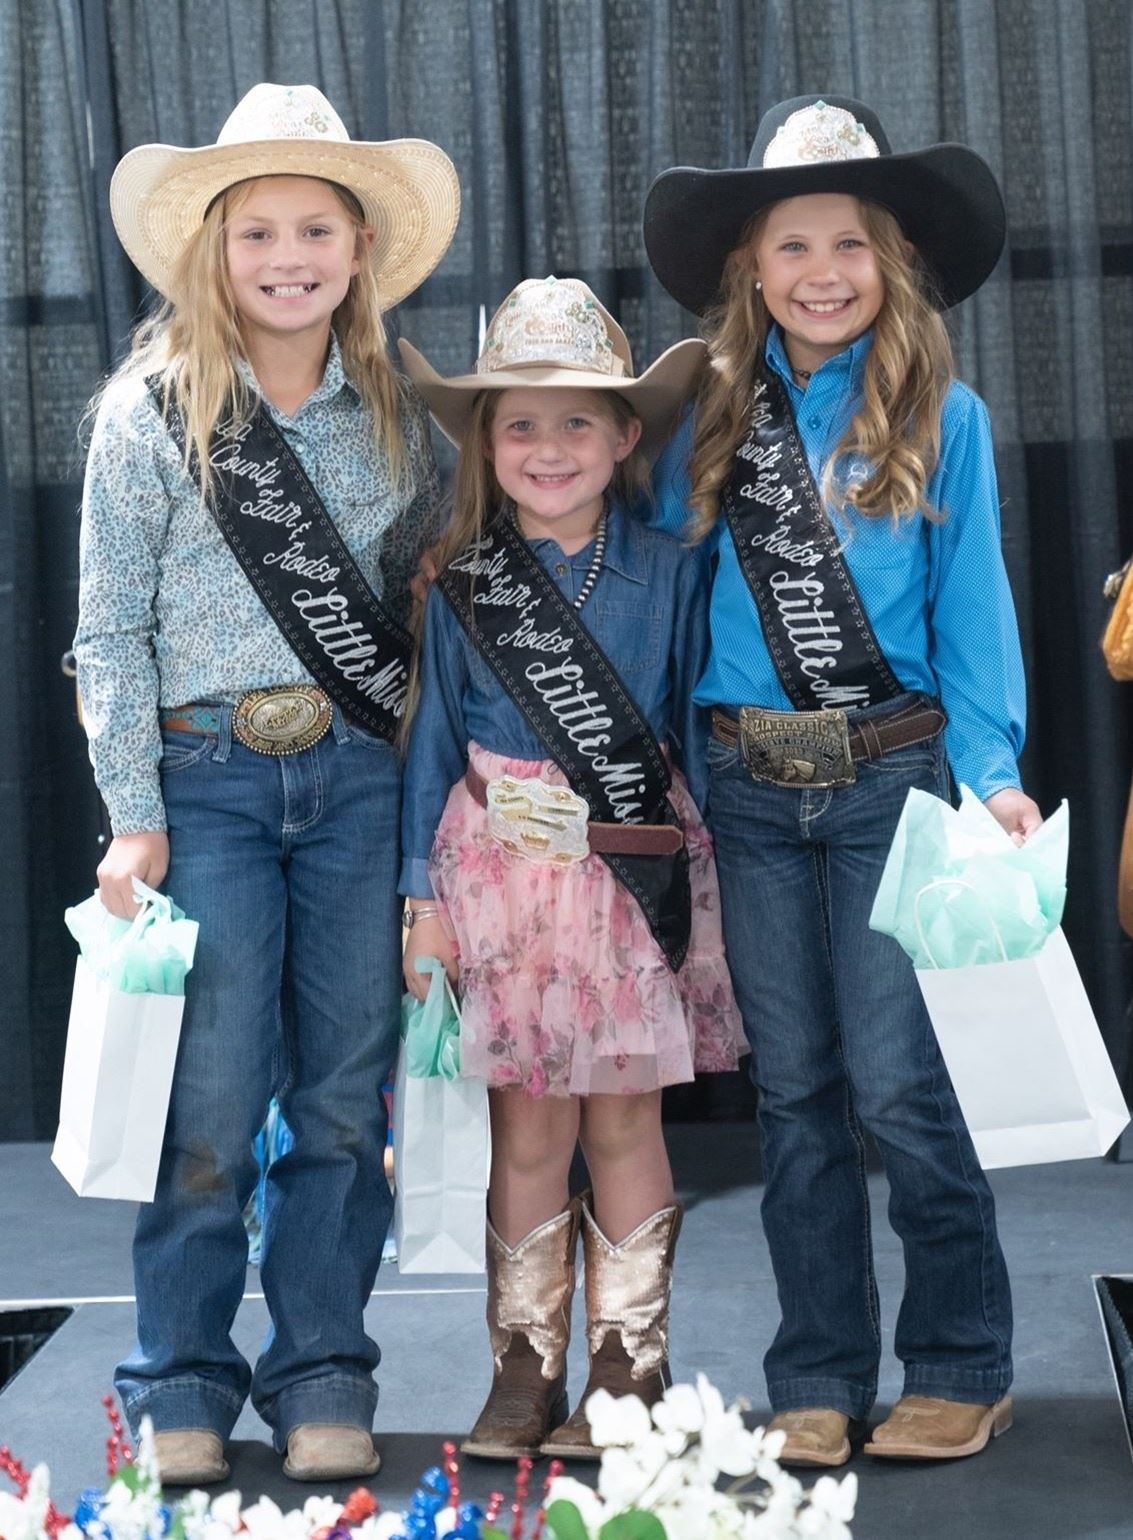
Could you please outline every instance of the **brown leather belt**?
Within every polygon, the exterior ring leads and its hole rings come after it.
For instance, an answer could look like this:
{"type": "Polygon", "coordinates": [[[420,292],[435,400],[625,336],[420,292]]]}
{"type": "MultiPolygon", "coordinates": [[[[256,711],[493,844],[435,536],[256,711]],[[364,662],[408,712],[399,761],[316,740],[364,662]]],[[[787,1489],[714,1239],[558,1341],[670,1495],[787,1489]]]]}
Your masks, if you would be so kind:
{"type": "MultiPolygon", "coordinates": [[[[947,717],[941,708],[917,702],[888,716],[848,722],[848,740],[851,758],[854,762],[873,761],[894,750],[910,747],[935,738],[946,725],[947,717]]],[[[729,747],[739,747],[741,739],[740,724],[734,717],[715,707],[712,714],[713,736],[729,747]]]]}
{"type": "MultiPolygon", "coordinates": [[[[671,855],[681,849],[684,843],[684,835],[679,827],[666,824],[617,824],[591,821],[586,825],[591,853],[621,855],[671,855]]],[[[465,783],[471,796],[483,808],[488,807],[487,782],[470,764],[466,769],[465,783]]]]}

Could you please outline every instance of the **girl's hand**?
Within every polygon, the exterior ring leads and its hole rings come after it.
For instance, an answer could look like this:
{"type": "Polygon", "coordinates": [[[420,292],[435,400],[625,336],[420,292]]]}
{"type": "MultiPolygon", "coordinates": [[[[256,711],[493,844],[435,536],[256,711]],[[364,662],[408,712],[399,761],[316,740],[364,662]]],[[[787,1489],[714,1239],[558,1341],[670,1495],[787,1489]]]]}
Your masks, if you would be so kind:
{"type": "Polygon", "coordinates": [[[984,804],[1010,836],[1017,846],[1021,846],[1041,826],[1043,819],[1038,805],[1020,789],[1006,788],[985,799],[984,804]]]}
{"type": "Polygon", "coordinates": [[[415,965],[417,958],[429,956],[436,958],[444,965],[450,981],[455,988],[459,977],[458,953],[439,916],[429,916],[414,923],[407,935],[403,963],[403,974],[406,988],[417,999],[423,1001],[428,993],[430,974],[417,972],[415,965]]]}
{"type": "Polygon", "coordinates": [[[437,576],[437,568],[436,557],[440,549],[439,543],[421,552],[417,570],[410,582],[410,589],[413,599],[418,603],[423,604],[427,598],[430,586],[437,576]]]}
{"type": "Polygon", "coordinates": [[[165,832],[146,832],[115,836],[97,869],[99,897],[110,914],[132,921],[140,907],[133,894],[132,878],[136,876],[150,887],[157,888],[165,877],[169,864],[169,840],[165,832]]]}

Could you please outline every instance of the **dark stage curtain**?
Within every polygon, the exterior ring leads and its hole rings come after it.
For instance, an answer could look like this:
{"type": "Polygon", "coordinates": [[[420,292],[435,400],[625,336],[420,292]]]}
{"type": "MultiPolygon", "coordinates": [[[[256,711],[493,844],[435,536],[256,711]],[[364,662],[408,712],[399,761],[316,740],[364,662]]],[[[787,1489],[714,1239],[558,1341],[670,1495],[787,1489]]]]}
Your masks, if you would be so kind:
{"type": "MultiPolygon", "coordinates": [[[[1025,781],[1047,810],[1069,798],[1073,829],[1067,929],[1116,1062],[1129,1061],[1130,954],[1113,918],[1116,856],[1132,748],[1133,688],[1110,684],[1098,655],[1102,580],[1133,547],[1133,514],[1123,493],[1133,461],[1133,10],[1118,0],[620,0],[67,0],[0,0],[0,139],[4,245],[0,321],[5,390],[0,398],[0,634],[5,639],[0,794],[10,877],[0,893],[0,1138],[50,1133],[72,965],[60,910],[90,889],[98,811],[58,659],[73,626],[78,479],[75,427],[99,375],[120,348],[143,294],[111,231],[105,192],[116,157],[139,142],[210,143],[235,100],[257,80],[312,81],[328,93],[355,137],[419,135],[443,144],[460,169],[465,207],[454,246],[432,279],[393,320],[443,371],[466,369],[475,352],[480,306],[490,311],[523,275],[582,275],[622,320],[641,360],[691,331],[691,319],[662,293],[644,263],[639,217],[647,184],[665,165],[742,165],[762,111],[778,98],[815,90],[859,96],[877,107],[898,150],[958,138],[985,154],[1006,190],[1010,250],[989,285],[952,318],[960,372],[989,402],[1001,461],[1004,542],[1023,628],[1032,698],[1025,781]]],[[[673,1110],[728,1111],[746,1101],[737,1086],[708,1083],[674,1100],[673,1110]]]]}

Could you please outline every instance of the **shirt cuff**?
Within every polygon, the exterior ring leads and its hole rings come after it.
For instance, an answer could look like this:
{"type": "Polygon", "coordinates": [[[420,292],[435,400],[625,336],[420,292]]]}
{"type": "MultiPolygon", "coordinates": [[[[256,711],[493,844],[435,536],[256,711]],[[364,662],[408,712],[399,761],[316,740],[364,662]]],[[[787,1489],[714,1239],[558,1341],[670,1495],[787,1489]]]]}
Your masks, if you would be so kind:
{"type": "Polygon", "coordinates": [[[138,795],[118,797],[103,791],[102,795],[108,811],[113,837],[142,833],[167,833],[168,828],[164,804],[159,792],[156,798],[138,795]]]}
{"type": "Polygon", "coordinates": [[[1005,753],[1001,759],[991,764],[985,761],[978,766],[953,763],[952,769],[957,785],[966,785],[982,801],[999,791],[1006,789],[1023,789],[1017,763],[1012,756],[1005,753]]]}
{"type": "Polygon", "coordinates": [[[407,857],[403,860],[398,888],[399,894],[406,897],[423,899],[436,897],[428,873],[428,859],[407,857]]]}

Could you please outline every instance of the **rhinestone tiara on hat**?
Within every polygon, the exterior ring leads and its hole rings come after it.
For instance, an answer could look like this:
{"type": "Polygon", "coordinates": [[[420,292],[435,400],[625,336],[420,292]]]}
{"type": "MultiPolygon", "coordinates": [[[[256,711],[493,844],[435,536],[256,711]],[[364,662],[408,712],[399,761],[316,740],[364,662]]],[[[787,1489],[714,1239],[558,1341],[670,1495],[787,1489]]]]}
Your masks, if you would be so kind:
{"type": "Polygon", "coordinates": [[[767,148],[762,163],[764,169],[879,157],[880,151],[876,142],[863,125],[846,109],[828,104],[820,100],[791,114],[779,128],[767,148]]]}
{"type": "Polygon", "coordinates": [[[607,315],[586,287],[577,280],[549,278],[522,282],[494,315],[475,368],[479,376],[531,365],[544,365],[613,376],[626,375],[630,366],[624,336],[614,340],[607,315]]]}

